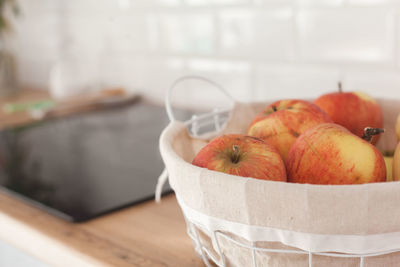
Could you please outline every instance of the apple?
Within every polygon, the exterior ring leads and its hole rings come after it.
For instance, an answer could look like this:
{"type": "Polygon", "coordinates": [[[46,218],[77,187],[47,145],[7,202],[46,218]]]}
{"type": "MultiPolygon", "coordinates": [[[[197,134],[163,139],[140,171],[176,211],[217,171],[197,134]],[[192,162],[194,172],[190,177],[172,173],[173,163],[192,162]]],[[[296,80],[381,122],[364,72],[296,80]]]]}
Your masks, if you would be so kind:
{"type": "Polygon", "coordinates": [[[394,150],[386,150],[382,152],[382,156],[383,155],[386,167],[386,175],[387,173],[386,181],[389,182],[393,181],[393,164],[394,150]]]}
{"type": "Polygon", "coordinates": [[[237,134],[230,134],[215,138],[199,151],[191,164],[212,170],[245,177],[251,177],[261,179],[279,181],[286,181],[286,172],[284,163],[277,150],[260,139],[249,136],[237,134]]]}
{"type": "Polygon", "coordinates": [[[386,171],[387,175],[386,180],[388,182],[393,181],[393,156],[385,156],[384,154],[384,159],[386,167],[386,171]]]}
{"type": "Polygon", "coordinates": [[[392,173],[393,181],[400,181],[400,114],[399,114],[395,125],[396,135],[399,142],[394,152],[393,162],[392,169],[392,173]]]}
{"type": "Polygon", "coordinates": [[[397,146],[394,153],[393,162],[392,169],[393,167],[392,177],[393,175],[393,181],[400,181],[400,141],[397,145],[397,146]]]}
{"type": "Polygon", "coordinates": [[[288,177],[288,182],[318,184],[357,184],[386,181],[386,168],[383,156],[375,146],[353,134],[345,128],[337,124],[331,123],[327,123],[318,125],[308,130],[298,138],[291,148],[289,152],[286,164],[288,177]]]}
{"type": "Polygon", "coordinates": [[[400,114],[399,114],[396,121],[395,128],[397,139],[399,142],[400,140],[400,114]]]}
{"type": "Polygon", "coordinates": [[[312,103],[301,100],[282,100],[273,103],[255,117],[248,128],[248,135],[257,137],[272,145],[277,149],[285,161],[290,148],[300,134],[314,126],[323,123],[332,122],[328,115],[323,112],[319,107],[312,103]]]}
{"type": "MultiPolygon", "coordinates": [[[[340,82],[339,84],[339,91],[323,95],[316,99],[314,102],[317,105],[329,115],[333,122],[343,126],[359,137],[362,137],[365,127],[382,128],[383,126],[383,114],[381,109],[374,99],[365,93],[361,92],[342,92],[340,82]]],[[[375,136],[372,141],[373,145],[377,143],[379,136],[375,136]]]]}

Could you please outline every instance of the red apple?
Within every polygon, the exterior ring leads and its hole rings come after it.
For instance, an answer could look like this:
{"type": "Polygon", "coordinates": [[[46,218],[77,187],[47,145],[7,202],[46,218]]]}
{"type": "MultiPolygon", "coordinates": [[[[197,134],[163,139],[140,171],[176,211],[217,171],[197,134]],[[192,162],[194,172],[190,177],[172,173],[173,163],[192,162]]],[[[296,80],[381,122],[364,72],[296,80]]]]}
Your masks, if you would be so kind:
{"type": "MultiPolygon", "coordinates": [[[[383,114],[380,107],[372,97],[362,92],[342,92],[340,84],[339,85],[339,92],[336,92],[323,95],[316,99],[314,103],[327,113],[332,118],[333,122],[343,126],[359,137],[362,137],[365,127],[382,128],[383,126],[383,114]]],[[[375,136],[372,141],[373,145],[377,143],[379,136],[375,136]]]]}
{"type": "Polygon", "coordinates": [[[199,151],[191,164],[212,170],[245,177],[251,177],[261,179],[279,181],[286,181],[286,170],[282,159],[276,149],[266,143],[262,140],[254,137],[236,134],[222,136],[214,139],[199,151]]]}
{"type": "Polygon", "coordinates": [[[382,155],[375,146],[353,134],[342,126],[331,123],[318,125],[308,130],[299,137],[293,145],[289,152],[286,164],[288,175],[288,181],[298,183],[323,184],[356,184],[386,181],[386,166],[382,155]]]}
{"type": "Polygon", "coordinates": [[[300,134],[314,126],[323,123],[332,122],[328,115],[323,112],[319,107],[312,103],[301,100],[281,100],[269,105],[266,109],[256,116],[249,126],[248,135],[257,137],[272,145],[277,149],[285,161],[290,148],[300,134]]]}

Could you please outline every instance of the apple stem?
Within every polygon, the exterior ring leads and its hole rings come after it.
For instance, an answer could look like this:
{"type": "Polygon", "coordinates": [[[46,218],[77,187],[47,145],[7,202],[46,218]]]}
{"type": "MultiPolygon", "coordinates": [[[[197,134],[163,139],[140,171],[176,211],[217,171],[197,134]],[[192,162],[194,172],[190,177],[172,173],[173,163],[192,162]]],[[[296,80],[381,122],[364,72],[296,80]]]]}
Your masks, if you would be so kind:
{"type": "Polygon", "coordinates": [[[340,80],[338,83],[338,89],[339,93],[342,93],[343,92],[342,88],[342,84],[340,80]]]}
{"type": "Polygon", "coordinates": [[[394,152],[396,151],[393,150],[386,150],[382,152],[383,156],[389,157],[393,157],[394,156],[394,152]]]}
{"type": "Polygon", "coordinates": [[[272,105],[272,108],[275,113],[277,111],[277,107],[274,105],[272,105]]]}
{"type": "Polygon", "coordinates": [[[363,133],[362,139],[366,140],[367,142],[371,142],[374,135],[377,135],[385,132],[385,129],[381,128],[377,128],[367,127],[364,130],[364,135],[363,133]]]}
{"type": "Polygon", "coordinates": [[[240,153],[239,149],[239,146],[235,145],[233,145],[233,155],[231,159],[234,164],[235,162],[235,164],[239,162],[240,156],[239,151],[240,153]]]}

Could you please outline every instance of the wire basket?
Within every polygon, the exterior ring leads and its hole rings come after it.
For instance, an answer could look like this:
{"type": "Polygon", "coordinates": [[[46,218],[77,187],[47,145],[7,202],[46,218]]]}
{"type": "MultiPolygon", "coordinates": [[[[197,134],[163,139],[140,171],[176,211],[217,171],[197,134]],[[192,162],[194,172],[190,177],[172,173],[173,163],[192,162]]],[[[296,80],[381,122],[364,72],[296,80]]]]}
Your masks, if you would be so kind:
{"type": "MultiPolygon", "coordinates": [[[[196,252],[202,259],[206,266],[251,266],[255,267],[268,266],[362,266],[400,266],[400,253],[396,253],[400,251],[400,235],[388,233],[387,237],[394,245],[395,249],[378,250],[365,253],[349,253],[326,251],[308,251],[296,246],[296,242],[280,243],[281,236],[285,236],[287,241],[293,236],[302,234],[283,230],[273,231],[250,225],[245,225],[231,222],[204,214],[190,207],[176,194],[177,199],[183,213],[187,227],[187,233],[192,240],[196,252]],[[381,259],[389,255],[395,255],[399,257],[381,264],[381,259]],[[253,241],[248,236],[258,236],[257,241],[253,241]],[[365,263],[367,258],[374,258],[377,260],[365,263]],[[260,234],[266,239],[259,238],[260,234]]],[[[211,112],[194,116],[185,123],[191,136],[198,138],[216,135],[223,129],[229,117],[230,109],[219,110],[215,109],[211,112]]],[[[175,89],[176,85],[186,80],[193,79],[209,83],[218,89],[233,102],[233,98],[219,85],[203,77],[187,76],[176,81],[168,91],[165,104],[168,115],[171,121],[175,120],[171,105],[171,92],[175,89]]],[[[158,202],[162,186],[169,176],[165,169],[159,179],[156,193],[158,202]]],[[[373,236],[369,242],[374,242],[373,236]]]]}

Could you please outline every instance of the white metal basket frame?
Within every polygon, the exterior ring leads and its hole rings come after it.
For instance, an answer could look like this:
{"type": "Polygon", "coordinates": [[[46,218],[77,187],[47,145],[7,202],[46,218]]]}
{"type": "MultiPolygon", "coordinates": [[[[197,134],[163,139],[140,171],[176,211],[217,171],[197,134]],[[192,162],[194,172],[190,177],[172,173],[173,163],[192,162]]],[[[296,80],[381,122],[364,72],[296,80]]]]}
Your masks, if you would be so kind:
{"type": "MultiPolygon", "coordinates": [[[[365,258],[370,257],[385,255],[393,253],[400,252],[400,250],[393,250],[375,253],[361,254],[347,254],[331,252],[311,252],[300,249],[272,249],[257,247],[253,241],[251,246],[242,243],[232,238],[220,230],[213,230],[210,238],[215,242],[219,260],[203,245],[199,234],[198,229],[205,228],[203,225],[190,220],[186,214],[183,206],[180,202],[179,196],[176,196],[180,205],[187,225],[187,233],[194,243],[196,253],[200,256],[207,267],[212,267],[210,260],[216,265],[220,267],[226,267],[226,262],[224,254],[220,246],[220,239],[221,237],[243,248],[249,249],[251,251],[253,267],[257,267],[257,251],[261,252],[274,253],[295,254],[308,255],[309,267],[313,267],[313,255],[343,258],[360,258],[360,267],[364,267],[364,262],[365,258]]],[[[211,112],[199,115],[193,115],[191,119],[184,122],[190,130],[190,134],[194,137],[200,137],[199,132],[201,128],[210,125],[214,126],[214,131],[210,132],[217,134],[224,126],[230,112],[231,108],[221,110],[215,109],[211,112]]],[[[210,84],[219,90],[230,100],[234,103],[234,98],[220,85],[206,78],[199,76],[184,76],[175,81],[167,91],[165,102],[166,111],[170,121],[175,121],[175,117],[171,105],[171,94],[178,84],[188,80],[199,80],[210,84]]],[[[156,201],[160,201],[161,190],[169,175],[165,168],[161,175],[160,175],[156,191],[156,201]]]]}

